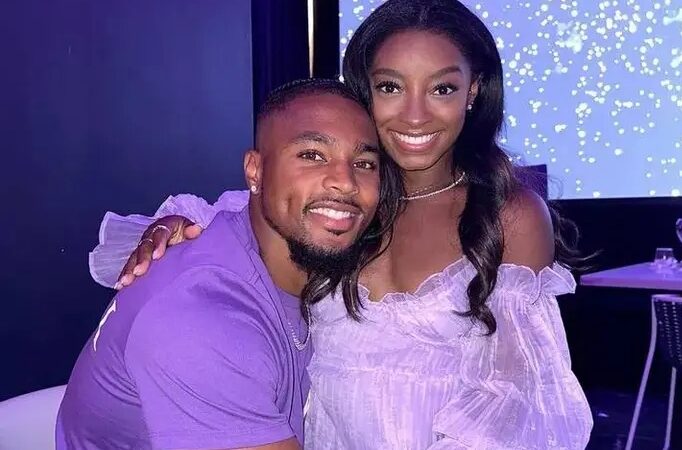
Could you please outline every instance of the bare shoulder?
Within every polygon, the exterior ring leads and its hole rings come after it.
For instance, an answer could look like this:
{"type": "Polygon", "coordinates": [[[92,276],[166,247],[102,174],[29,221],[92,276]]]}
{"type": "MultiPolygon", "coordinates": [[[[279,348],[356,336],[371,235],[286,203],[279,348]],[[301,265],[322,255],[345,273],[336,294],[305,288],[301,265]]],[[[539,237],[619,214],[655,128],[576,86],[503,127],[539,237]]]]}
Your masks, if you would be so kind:
{"type": "Polygon", "coordinates": [[[526,266],[537,272],[543,268],[552,264],[554,259],[554,236],[552,222],[548,207],[545,201],[533,191],[524,188],[518,190],[502,209],[501,218],[504,235],[504,245],[503,262],[526,266]]]}

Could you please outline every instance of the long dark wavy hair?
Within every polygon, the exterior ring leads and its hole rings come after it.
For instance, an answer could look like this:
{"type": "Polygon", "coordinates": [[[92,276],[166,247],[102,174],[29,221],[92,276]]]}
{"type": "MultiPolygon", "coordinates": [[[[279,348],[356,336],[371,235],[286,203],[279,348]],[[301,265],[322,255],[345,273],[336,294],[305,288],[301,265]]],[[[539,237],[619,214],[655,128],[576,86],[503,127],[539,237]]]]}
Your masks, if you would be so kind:
{"type": "MultiPolygon", "coordinates": [[[[401,168],[380,148],[379,157],[380,189],[378,206],[374,217],[366,229],[355,244],[357,251],[348,256],[356,259],[345,266],[354,268],[350,270],[308,270],[306,283],[301,293],[301,308],[305,321],[311,322],[307,305],[313,304],[340,288],[343,295],[345,306],[354,319],[359,320],[358,312],[361,305],[358,291],[359,273],[388,246],[392,237],[393,224],[401,206],[400,196],[404,195],[401,168]]],[[[275,111],[282,111],[292,100],[306,95],[327,94],[339,96],[357,103],[366,109],[367,104],[361,101],[349,87],[337,80],[311,78],[293,81],[272,91],[259,110],[257,128],[264,118],[275,111]]]]}
{"type": "MultiPolygon", "coordinates": [[[[486,302],[495,287],[499,268],[502,262],[504,246],[504,234],[500,217],[502,208],[518,193],[521,186],[509,157],[498,144],[498,138],[502,129],[504,101],[502,64],[493,36],[478,17],[457,0],[389,0],[374,11],[358,28],[349,42],[343,63],[344,81],[370,110],[373,99],[369,74],[377,49],[389,37],[404,30],[422,30],[446,36],[455,44],[469,63],[472,71],[472,80],[478,81],[478,92],[472,110],[468,112],[463,128],[453,148],[453,174],[457,171],[465,171],[468,183],[467,200],[460,219],[458,231],[463,252],[477,272],[467,288],[469,310],[460,314],[483,323],[491,334],[497,330],[496,321],[486,302]]],[[[576,247],[577,231],[570,221],[562,218],[550,204],[553,221],[555,240],[555,259],[568,267],[580,260],[576,247]]]]}

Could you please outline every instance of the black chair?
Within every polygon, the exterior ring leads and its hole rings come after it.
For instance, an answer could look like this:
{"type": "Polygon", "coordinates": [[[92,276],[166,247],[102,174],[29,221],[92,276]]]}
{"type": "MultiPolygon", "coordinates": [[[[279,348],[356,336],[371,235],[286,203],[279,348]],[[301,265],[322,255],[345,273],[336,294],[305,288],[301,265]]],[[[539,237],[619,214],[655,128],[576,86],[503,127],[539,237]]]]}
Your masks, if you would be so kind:
{"type": "Polygon", "coordinates": [[[625,449],[631,450],[647,383],[656,348],[671,366],[671,373],[666,430],[666,435],[663,448],[665,450],[670,449],[677,374],[677,369],[682,367],[682,296],[668,294],[652,295],[651,302],[652,316],[650,345],[631,424],[625,449]]]}

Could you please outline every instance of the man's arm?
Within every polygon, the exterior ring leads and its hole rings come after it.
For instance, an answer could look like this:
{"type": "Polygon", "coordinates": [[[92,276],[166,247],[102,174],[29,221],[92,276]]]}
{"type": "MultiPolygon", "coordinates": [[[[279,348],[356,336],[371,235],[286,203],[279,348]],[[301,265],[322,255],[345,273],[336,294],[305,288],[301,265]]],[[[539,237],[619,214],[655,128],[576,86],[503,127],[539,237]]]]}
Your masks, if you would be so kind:
{"type": "Polygon", "coordinates": [[[106,287],[114,287],[119,289],[132,283],[136,276],[140,276],[146,272],[153,257],[157,259],[163,255],[167,246],[174,245],[189,239],[194,239],[210,224],[216,214],[221,211],[239,211],[247,205],[249,196],[248,191],[225,191],[213,206],[201,198],[188,193],[169,197],[161,205],[152,217],[135,214],[126,216],[121,216],[112,212],[107,212],[100,226],[99,235],[99,243],[89,255],[89,266],[91,275],[96,282],[106,287]]]}
{"type": "Polygon", "coordinates": [[[284,369],[275,350],[273,330],[268,327],[256,294],[251,286],[222,269],[211,266],[194,268],[179,277],[145,306],[138,316],[131,330],[125,353],[126,366],[134,380],[141,401],[146,423],[154,448],[253,448],[289,450],[299,448],[289,423],[289,418],[278,409],[277,400],[284,369]]]}
{"type": "Polygon", "coordinates": [[[298,442],[295,438],[291,438],[284,441],[279,442],[262,446],[252,447],[244,447],[237,450],[301,450],[301,447],[298,442]]]}

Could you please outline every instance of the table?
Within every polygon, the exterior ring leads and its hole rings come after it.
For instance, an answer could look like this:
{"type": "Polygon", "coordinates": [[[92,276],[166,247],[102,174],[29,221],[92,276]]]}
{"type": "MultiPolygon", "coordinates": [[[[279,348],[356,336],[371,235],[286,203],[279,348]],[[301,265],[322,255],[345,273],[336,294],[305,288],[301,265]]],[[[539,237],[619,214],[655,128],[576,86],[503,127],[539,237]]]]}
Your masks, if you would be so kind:
{"type": "Polygon", "coordinates": [[[672,269],[664,271],[660,271],[651,263],[642,263],[633,265],[601,271],[581,276],[580,281],[580,285],[592,286],[647,289],[670,291],[682,291],[682,270],[676,269],[672,269]]]}
{"type": "MultiPolygon", "coordinates": [[[[580,277],[580,284],[586,286],[624,288],[647,289],[661,291],[682,291],[682,270],[676,268],[660,269],[650,262],[606,270],[585,275],[580,277]]],[[[651,336],[649,350],[641,382],[625,449],[631,450],[633,443],[638,420],[653,359],[655,353],[657,333],[657,323],[654,308],[654,300],[663,296],[653,295],[651,302],[651,336]]],[[[675,395],[675,388],[676,370],[673,366],[672,372],[669,399],[668,418],[666,430],[666,440],[664,448],[669,448],[672,423],[672,407],[675,395]]],[[[671,294],[666,300],[676,302],[682,302],[682,298],[671,294]]]]}

